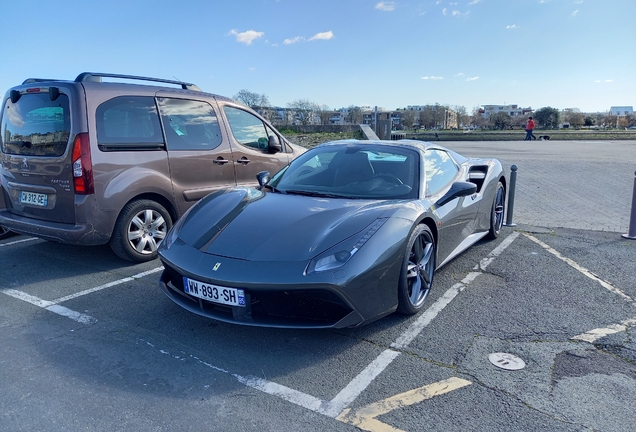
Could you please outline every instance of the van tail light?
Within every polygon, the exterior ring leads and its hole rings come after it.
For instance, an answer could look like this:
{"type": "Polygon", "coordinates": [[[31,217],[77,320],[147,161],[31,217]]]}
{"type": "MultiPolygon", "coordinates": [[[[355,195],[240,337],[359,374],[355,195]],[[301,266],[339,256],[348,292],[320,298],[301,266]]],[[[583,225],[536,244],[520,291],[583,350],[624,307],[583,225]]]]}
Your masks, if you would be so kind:
{"type": "Polygon", "coordinates": [[[88,133],[81,133],[76,136],[73,147],[72,160],[73,177],[75,193],[84,195],[94,194],[94,186],[92,164],[90,149],[90,145],[88,133]]]}

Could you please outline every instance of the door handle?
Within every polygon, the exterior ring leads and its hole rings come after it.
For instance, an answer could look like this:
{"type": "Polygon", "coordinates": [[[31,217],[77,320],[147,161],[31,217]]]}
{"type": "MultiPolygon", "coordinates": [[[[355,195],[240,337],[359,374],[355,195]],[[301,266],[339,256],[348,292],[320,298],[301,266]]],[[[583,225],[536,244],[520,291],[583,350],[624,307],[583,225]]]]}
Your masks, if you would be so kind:
{"type": "Polygon", "coordinates": [[[237,160],[237,162],[241,164],[246,165],[251,162],[247,157],[244,156],[237,160]]]}
{"type": "Polygon", "coordinates": [[[214,163],[219,165],[223,165],[230,162],[229,161],[229,160],[223,158],[223,157],[220,156],[213,161],[214,163]]]}

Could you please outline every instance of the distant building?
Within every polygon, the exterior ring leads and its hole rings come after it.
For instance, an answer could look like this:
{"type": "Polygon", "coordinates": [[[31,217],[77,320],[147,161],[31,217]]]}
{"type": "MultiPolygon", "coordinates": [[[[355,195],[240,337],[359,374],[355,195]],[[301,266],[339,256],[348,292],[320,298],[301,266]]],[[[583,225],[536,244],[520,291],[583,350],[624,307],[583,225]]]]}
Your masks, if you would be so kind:
{"type": "Polygon", "coordinates": [[[634,113],[633,106],[612,106],[610,109],[610,115],[612,115],[622,117],[629,115],[633,115],[634,113]]]}
{"type": "Polygon", "coordinates": [[[485,118],[491,117],[490,116],[499,112],[503,112],[507,114],[512,117],[522,116],[531,113],[533,111],[530,107],[522,108],[517,105],[483,105],[482,108],[483,109],[482,116],[485,118]]]}

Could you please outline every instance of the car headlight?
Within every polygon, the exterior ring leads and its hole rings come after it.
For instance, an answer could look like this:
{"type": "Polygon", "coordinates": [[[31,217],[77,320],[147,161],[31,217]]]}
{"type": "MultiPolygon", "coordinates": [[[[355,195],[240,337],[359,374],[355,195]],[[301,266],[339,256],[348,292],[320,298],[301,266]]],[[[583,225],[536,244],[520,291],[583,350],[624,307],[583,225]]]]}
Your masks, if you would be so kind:
{"type": "Polygon", "coordinates": [[[308,274],[336,269],[346,264],[357,251],[373,236],[389,218],[379,218],[359,233],[350,237],[342,242],[334,246],[321,254],[310,260],[304,274],[308,274]]]}

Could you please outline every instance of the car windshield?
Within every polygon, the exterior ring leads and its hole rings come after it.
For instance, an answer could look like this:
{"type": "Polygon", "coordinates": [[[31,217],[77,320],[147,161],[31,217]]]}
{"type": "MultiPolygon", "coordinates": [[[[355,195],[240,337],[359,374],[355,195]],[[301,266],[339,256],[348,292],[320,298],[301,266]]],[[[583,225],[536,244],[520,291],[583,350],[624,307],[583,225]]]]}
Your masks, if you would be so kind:
{"type": "Polygon", "coordinates": [[[269,185],[282,193],[316,196],[368,199],[409,199],[418,197],[419,185],[419,158],[417,152],[403,147],[368,144],[338,145],[319,147],[310,150],[299,157],[272,178],[269,185]]]}

